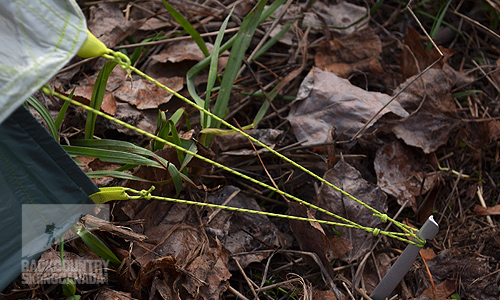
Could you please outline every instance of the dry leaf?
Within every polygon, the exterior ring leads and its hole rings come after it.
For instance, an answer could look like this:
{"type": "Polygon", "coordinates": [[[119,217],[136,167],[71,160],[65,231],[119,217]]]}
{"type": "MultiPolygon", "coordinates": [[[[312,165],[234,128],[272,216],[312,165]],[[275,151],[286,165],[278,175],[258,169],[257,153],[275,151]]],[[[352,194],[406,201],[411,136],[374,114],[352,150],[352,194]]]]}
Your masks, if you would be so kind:
{"type": "Polygon", "coordinates": [[[184,281],[183,286],[194,299],[218,299],[229,286],[228,280],[232,276],[227,267],[229,258],[228,252],[221,244],[219,240],[212,240],[211,244],[214,244],[209,250],[202,255],[195,258],[191,264],[186,269],[192,276],[187,277],[185,283],[184,281]],[[206,285],[201,283],[201,281],[208,284],[206,285]]]}
{"type": "Polygon", "coordinates": [[[477,149],[481,149],[487,146],[491,143],[500,139],[500,120],[488,120],[483,122],[478,121],[476,122],[467,122],[466,126],[465,134],[463,135],[464,141],[466,137],[466,139],[473,148],[477,149]]]}
{"type": "MultiPolygon", "coordinates": [[[[89,105],[91,100],[92,94],[94,87],[93,85],[87,85],[83,86],[76,86],[74,93],[74,99],[84,104],[89,105]]],[[[114,116],[116,112],[117,106],[116,102],[112,93],[110,92],[105,92],[103,100],[101,107],[101,110],[106,113],[114,116]]]]}
{"type": "MultiPolygon", "coordinates": [[[[328,237],[319,223],[313,222],[307,222],[295,220],[290,220],[290,227],[296,238],[302,251],[309,252],[317,254],[323,265],[328,272],[331,278],[335,278],[335,273],[331,265],[330,261],[339,258],[352,249],[352,246],[348,240],[344,238],[335,236],[328,237]]],[[[315,219],[310,213],[307,207],[300,203],[296,202],[289,202],[289,214],[294,216],[305,217],[312,219],[315,219]]],[[[316,268],[317,264],[310,256],[304,256],[305,261],[311,266],[316,268]]]]}
{"type": "Polygon", "coordinates": [[[383,69],[379,62],[382,47],[380,39],[378,35],[374,34],[373,30],[368,29],[366,30],[358,31],[351,34],[328,41],[323,42],[318,48],[315,57],[315,64],[318,68],[332,72],[343,78],[347,78],[352,72],[369,72],[377,74],[383,73],[383,69]]]}
{"type": "Polygon", "coordinates": [[[418,252],[425,261],[429,261],[435,258],[436,256],[436,254],[432,248],[423,248],[418,252]]]}
{"type": "MultiPolygon", "coordinates": [[[[329,182],[383,213],[387,211],[386,195],[379,187],[363,179],[360,172],[342,160],[331,169],[326,172],[323,178],[329,182]]],[[[381,223],[380,219],[373,216],[373,212],[332,188],[322,183],[316,202],[316,205],[345,218],[364,226],[375,227],[381,223]]],[[[364,231],[339,226],[335,228],[347,239],[352,243],[353,250],[347,254],[344,258],[349,261],[357,259],[365,255],[372,245],[373,241],[372,234],[364,231]]],[[[331,216],[321,213],[317,217],[319,218],[338,222],[339,220],[331,216]]]]}
{"type": "Polygon", "coordinates": [[[133,34],[137,28],[141,25],[142,21],[134,21],[126,20],[123,12],[118,3],[100,3],[89,8],[90,14],[87,24],[90,31],[109,48],[113,47],[120,43],[127,37],[133,34]]]}
{"type": "MultiPolygon", "coordinates": [[[[159,105],[166,103],[171,99],[173,95],[167,92],[153,83],[145,79],[140,78],[138,79],[134,79],[132,83],[126,83],[119,87],[114,93],[115,97],[123,101],[136,106],[139,109],[153,109],[158,108],[159,105]]],[[[179,77],[175,77],[171,78],[157,78],[158,81],[176,92],[180,91],[183,87],[183,78],[179,77]]]]}
{"type": "Polygon", "coordinates": [[[355,25],[351,26],[354,23],[364,17],[368,14],[366,7],[356,5],[345,1],[335,4],[326,4],[317,0],[312,7],[313,12],[307,12],[304,17],[303,26],[312,26],[318,28],[323,28],[326,24],[333,31],[339,32],[340,34],[345,35],[349,34],[367,27],[370,18],[366,18],[355,25]]]}
{"type": "Polygon", "coordinates": [[[68,277],[78,281],[92,283],[106,283],[107,279],[106,269],[110,263],[88,253],[83,252],[78,255],[74,253],[65,251],[63,255],[64,257],[64,268],[63,270],[60,253],[51,248],[45,251],[37,262],[36,265],[24,270],[21,276],[28,283],[58,282],[68,277]]]}
{"type": "Polygon", "coordinates": [[[157,274],[156,271],[166,272],[171,273],[175,273],[177,268],[176,265],[176,259],[172,256],[165,256],[157,259],[151,260],[144,265],[141,268],[134,286],[136,290],[146,289],[151,286],[154,278],[157,274]]]}
{"type": "MultiPolygon", "coordinates": [[[[268,257],[269,253],[253,253],[242,255],[237,255],[242,252],[250,252],[261,249],[269,249],[269,245],[277,248],[282,247],[278,234],[278,230],[275,225],[271,222],[267,216],[238,212],[234,212],[223,210],[214,213],[215,210],[207,209],[206,217],[210,220],[205,227],[205,231],[222,242],[224,246],[240,264],[243,268],[254,262],[259,262],[268,257]]],[[[240,189],[231,185],[227,185],[215,193],[208,196],[208,202],[221,205],[233,194],[237,193],[227,205],[234,207],[244,208],[261,211],[261,209],[256,200],[242,193],[238,193],[240,189]]],[[[232,270],[237,270],[237,267],[232,263],[228,266],[232,270]]]]}
{"type": "MultiPolygon", "coordinates": [[[[314,67],[301,84],[297,97],[298,101],[293,105],[288,117],[298,141],[303,141],[304,145],[320,144],[327,140],[327,134],[333,125],[338,136],[352,137],[360,129],[392,98],[388,95],[376,92],[369,92],[352,85],[348,80],[341,78],[334,74],[314,67]]],[[[372,126],[381,116],[390,112],[402,117],[409,115],[397,102],[393,102],[376,117],[368,127],[372,126]]]]}
{"type": "MultiPolygon", "coordinates": [[[[311,300],[337,300],[337,299],[333,291],[329,289],[327,290],[321,290],[314,286],[311,300]]],[[[310,299],[305,297],[302,299],[310,299]]]]}
{"type": "MultiPolygon", "coordinates": [[[[160,53],[151,56],[151,60],[146,69],[146,73],[156,78],[163,77],[169,78],[174,77],[184,77],[191,67],[206,57],[195,42],[191,40],[186,40],[168,44],[160,53]]],[[[217,69],[219,73],[225,68],[228,59],[227,55],[221,55],[218,60],[217,69]]],[[[196,77],[195,84],[205,83],[208,78],[208,71],[204,70],[196,77]]],[[[213,49],[213,45],[209,43],[205,43],[210,53],[213,49]]]]}
{"type": "MultiPolygon", "coordinates": [[[[146,222],[143,228],[150,227],[143,233],[149,237],[145,242],[135,242],[132,254],[135,260],[141,267],[138,278],[135,284],[136,288],[149,289],[154,286],[163,297],[174,294],[187,295],[182,299],[220,299],[221,294],[228,288],[228,281],[231,275],[227,268],[229,254],[219,242],[208,237],[204,234],[203,229],[198,226],[194,227],[182,222],[188,211],[183,205],[173,204],[170,210],[161,209],[149,210],[145,214],[141,213],[137,215],[137,219],[143,215],[150,218],[157,218],[157,222],[146,222]],[[158,214],[163,211],[167,211],[167,214],[158,214]]],[[[196,219],[195,215],[191,213],[191,218],[196,219]]]]}
{"type": "Polygon", "coordinates": [[[436,185],[438,178],[437,174],[428,175],[423,169],[423,163],[424,157],[416,152],[396,141],[382,147],[378,149],[374,162],[374,168],[377,175],[377,184],[383,191],[395,197],[400,205],[403,205],[407,200],[410,207],[417,211],[416,197],[426,193],[436,185]]]}
{"type": "MultiPolygon", "coordinates": [[[[438,59],[440,58],[439,52],[434,48],[427,50],[423,48],[419,33],[409,26],[408,31],[406,36],[401,55],[399,58],[401,72],[405,79],[418,74],[438,59]]],[[[445,58],[436,64],[433,68],[442,69],[445,61],[455,52],[447,49],[440,48],[445,54],[445,58]]]]}
{"type": "Polygon", "coordinates": [[[439,284],[435,286],[435,291],[432,286],[431,286],[424,291],[418,298],[417,296],[417,300],[428,300],[426,299],[434,300],[438,300],[447,299],[451,294],[455,292],[457,285],[457,280],[452,278],[447,278],[446,280],[439,284]]]}
{"type": "MultiPolygon", "coordinates": [[[[151,56],[152,60],[162,63],[170,62],[175,63],[187,60],[201,61],[206,58],[197,44],[195,42],[188,40],[185,41],[181,41],[171,44],[159,53],[151,56]]],[[[207,43],[206,45],[210,52],[213,48],[213,45],[207,43]]]]}
{"type": "MultiPolygon", "coordinates": [[[[244,136],[240,134],[230,134],[228,135],[218,135],[216,138],[216,142],[218,146],[222,151],[235,150],[244,148],[248,148],[253,150],[248,139],[244,136]]],[[[263,143],[269,146],[274,146],[278,137],[283,133],[283,131],[274,129],[254,129],[250,130],[246,130],[245,132],[263,143]]],[[[255,144],[256,148],[261,148],[261,146],[255,144]]]]}
{"type": "Polygon", "coordinates": [[[492,207],[484,207],[477,205],[476,205],[474,209],[474,213],[477,215],[500,215],[500,204],[492,207]]]}
{"type": "Polygon", "coordinates": [[[98,300],[134,300],[137,298],[132,297],[132,294],[121,291],[117,291],[107,288],[104,288],[100,289],[98,294],[95,299],[98,300]]]}
{"type": "MultiPolygon", "coordinates": [[[[396,136],[404,140],[406,144],[421,148],[427,154],[433,152],[446,143],[451,133],[459,124],[458,116],[451,90],[451,85],[445,72],[441,70],[431,69],[422,75],[420,79],[416,81],[411,85],[395,100],[409,112],[414,114],[395,125],[392,129],[396,136]]],[[[408,78],[394,93],[398,93],[399,89],[403,88],[414,78],[408,78]]]]}
{"type": "Polygon", "coordinates": [[[496,269],[496,263],[490,261],[490,257],[481,254],[474,251],[463,248],[450,248],[441,252],[433,260],[426,262],[433,276],[434,282],[438,283],[444,281],[448,278],[452,278],[460,280],[460,286],[463,292],[470,299],[493,300],[498,300],[499,294],[499,286],[495,276],[486,276],[496,269]]]}

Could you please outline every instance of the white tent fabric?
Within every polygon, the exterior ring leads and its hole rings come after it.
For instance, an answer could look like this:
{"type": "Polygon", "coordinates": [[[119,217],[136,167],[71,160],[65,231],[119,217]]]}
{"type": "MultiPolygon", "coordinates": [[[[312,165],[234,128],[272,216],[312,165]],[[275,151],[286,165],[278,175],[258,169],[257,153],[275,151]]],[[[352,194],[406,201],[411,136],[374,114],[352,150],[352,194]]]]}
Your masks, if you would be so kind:
{"type": "Polygon", "coordinates": [[[0,124],[32,94],[58,72],[79,50],[87,38],[87,29],[84,15],[74,0],[0,0],[0,124]]]}

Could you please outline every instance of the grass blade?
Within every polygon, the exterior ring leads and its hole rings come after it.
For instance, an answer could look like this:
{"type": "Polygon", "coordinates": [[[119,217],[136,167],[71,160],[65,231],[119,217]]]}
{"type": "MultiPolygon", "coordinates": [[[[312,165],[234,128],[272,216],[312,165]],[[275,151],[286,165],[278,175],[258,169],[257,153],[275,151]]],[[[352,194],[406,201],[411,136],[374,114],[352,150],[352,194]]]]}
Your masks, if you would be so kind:
{"type": "Polygon", "coordinates": [[[103,161],[121,164],[127,164],[142,165],[154,167],[159,168],[164,168],[162,164],[158,162],[144,157],[139,155],[122,151],[118,151],[102,149],[98,149],[86,147],[74,146],[68,146],[64,145],[63,147],[70,156],[80,156],[98,158],[103,161]]]}
{"type": "MultiPolygon", "coordinates": [[[[211,55],[210,65],[205,98],[204,107],[205,109],[209,110],[209,106],[211,94],[211,91],[214,86],[218,75],[217,71],[218,65],[218,55],[211,55]]],[[[234,10],[234,5],[233,8],[229,14],[224,21],[220,28],[213,47],[212,53],[217,54],[219,53],[221,43],[224,36],[225,31],[230,18],[234,10]]],[[[211,124],[210,117],[201,112],[201,120],[202,128],[207,128],[211,124]]]]}
{"type": "Polygon", "coordinates": [[[117,266],[121,264],[121,262],[111,250],[96,236],[85,228],[80,226],[73,226],[72,231],[76,233],[89,248],[95,253],[105,260],[109,261],[113,265],[117,266]]]}
{"type": "MultiPolygon", "coordinates": [[[[97,110],[100,110],[106,89],[107,80],[112,71],[117,64],[117,62],[113,61],[108,61],[103,67],[100,71],[96,80],[93,91],[90,104],[89,106],[97,110]]],[[[88,112],[85,130],[85,139],[92,139],[94,134],[95,127],[95,123],[97,115],[91,112],[88,112]]]]}
{"type": "MultiPolygon", "coordinates": [[[[56,129],[59,131],[63,120],[67,110],[69,106],[69,102],[65,101],[64,102],[58,114],[54,123],[56,129]]],[[[74,92],[76,88],[73,88],[73,89],[68,96],[71,100],[73,98],[74,92]]]]}
{"type": "Polygon", "coordinates": [[[49,133],[57,140],[55,141],[59,141],[58,132],[55,125],[51,115],[47,108],[43,105],[42,105],[38,99],[33,96],[30,96],[27,101],[27,103],[35,109],[41,116],[47,125],[49,133]]]}
{"type": "Polygon", "coordinates": [[[82,140],[71,140],[71,145],[102,149],[118,151],[122,152],[131,153],[148,157],[155,156],[155,153],[147,149],[138,146],[132,143],[123,141],[106,139],[97,140],[93,139],[84,139],[82,140]]]}
{"type": "Polygon", "coordinates": [[[145,182],[155,184],[165,184],[171,181],[172,180],[160,181],[153,181],[149,180],[127,173],[121,171],[111,170],[99,170],[95,171],[91,171],[86,173],[86,175],[90,178],[111,177],[130,180],[145,182]]]}
{"type": "MultiPolygon", "coordinates": [[[[208,57],[198,63],[189,70],[186,75],[186,80],[188,91],[193,100],[200,106],[204,107],[204,100],[198,96],[194,82],[194,80],[197,74],[210,64],[211,58],[212,57],[208,57]]],[[[283,4],[285,0],[278,0],[268,7],[264,11],[261,15],[259,20],[259,24],[266,20],[273,12],[283,4]]],[[[231,47],[235,41],[238,35],[234,35],[225,43],[221,46],[219,51],[218,56],[231,47]]],[[[215,53],[214,51],[211,53],[215,53]]]]}
{"type": "MultiPolygon", "coordinates": [[[[227,65],[222,81],[220,91],[214,106],[213,113],[220,117],[224,117],[234,82],[241,66],[246,51],[253,37],[254,32],[259,24],[260,17],[268,0],[260,0],[254,8],[245,18],[242,23],[240,30],[236,36],[236,39],[231,50],[227,65]]],[[[220,122],[216,120],[212,120],[211,127],[220,128],[220,122]]]]}
{"type": "MultiPolygon", "coordinates": [[[[451,4],[451,0],[449,0],[446,4],[445,6],[440,9],[438,18],[434,21],[433,25],[429,34],[431,38],[435,38],[436,35],[443,22],[444,17],[447,11],[450,4],[451,4]]],[[[427,45],[427,50],[430,50],[432,47],[432,43],[429,42],[427,45]]]]}
{"type": "Polygon", "coordinates": [[[203,39],[193,26],[178,12],[170,5],[166,2],[168,1],[163,0],[163,3],[165,7],[169,12],[175,19],[193,39],[196,43],[204,55],[205,57],[209,57],[210,55],[209,51],[203,39]]]}

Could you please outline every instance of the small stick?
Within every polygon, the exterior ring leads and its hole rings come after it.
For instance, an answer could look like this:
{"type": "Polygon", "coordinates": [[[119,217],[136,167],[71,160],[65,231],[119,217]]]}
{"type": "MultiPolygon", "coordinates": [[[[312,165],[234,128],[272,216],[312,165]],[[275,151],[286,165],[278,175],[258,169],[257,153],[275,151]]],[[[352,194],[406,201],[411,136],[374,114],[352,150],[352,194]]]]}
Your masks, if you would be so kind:
{"type": "MultiPolygon", "coordinates": [[[[480,203],[482,207],[487,208],[485,201],[483,197],[483,193],[482,186],[478,186],[477,193],[480,203]]],[[[491,227],[494,227],[494,224],[492,220],[491,216],[487,215],[486,218],[486,219],[491,227]]]]}

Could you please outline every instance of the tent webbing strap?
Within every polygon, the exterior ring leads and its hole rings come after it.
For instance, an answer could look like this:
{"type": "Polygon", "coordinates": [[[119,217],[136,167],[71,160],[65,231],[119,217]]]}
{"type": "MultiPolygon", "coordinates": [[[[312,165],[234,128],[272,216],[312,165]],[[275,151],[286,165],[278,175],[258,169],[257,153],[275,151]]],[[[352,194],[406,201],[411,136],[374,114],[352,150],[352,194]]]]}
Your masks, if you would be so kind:
{"type": "Polygon", "coordinates": [[[273,149],[217,116],[149,76],[131,65],[130,60],[125,54],[108,49],[108,53],[101,56],[115,61],[125,70],[129,73],[132,71],[182,100],[192,106],[213,118],[238,133],[261,146],[280,158],[296,167],[314,178],[327,185],[368,209],[372,212],[374,216],[380,218],[383,223],[388,221],[392,223],[403,231],[402,233],[380,231],[373,228],[364,226],[296,197],[274,187],[239,172],[219,163],[184,148],[115,118],[100,111],[78,102],[52,90],[47,85],[41,89],[45,94],[55,96],[120,125],[137,132],[201,160],[268,189],[295,201],[338,219],[345,223],[338,223],[338,225],[361,229],[371,233],[375,232],[421,247],[425,244],[425,240],[421,239],[414,233],[415,229],[394,219],[370,206],[357,198],[336,186],[297,163],[273,149]],[[413,240],[409,240],[402,237],[413,238],[413,240]]]}

